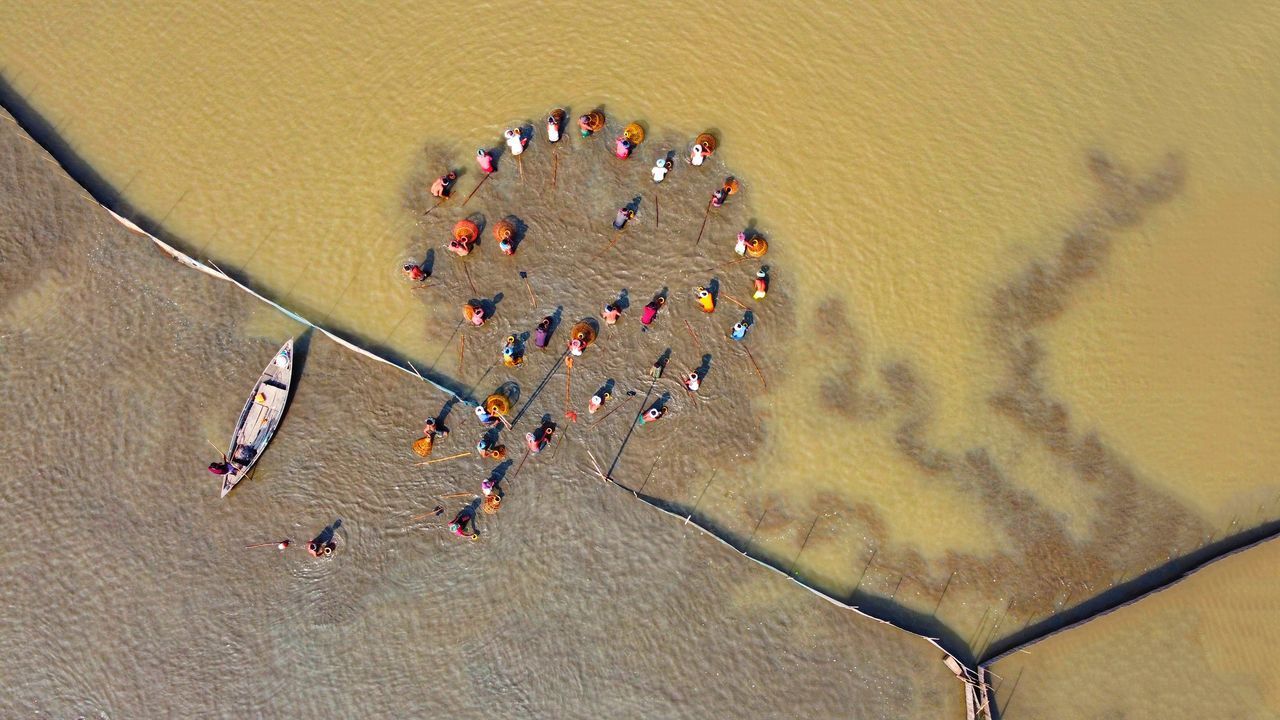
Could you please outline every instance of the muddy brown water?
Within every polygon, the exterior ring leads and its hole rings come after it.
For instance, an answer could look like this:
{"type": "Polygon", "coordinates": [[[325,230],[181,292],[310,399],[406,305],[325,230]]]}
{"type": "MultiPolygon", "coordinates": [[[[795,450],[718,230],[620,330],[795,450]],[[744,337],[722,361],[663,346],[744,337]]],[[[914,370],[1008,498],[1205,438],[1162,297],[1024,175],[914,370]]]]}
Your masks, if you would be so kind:
{"type": "MultiPolygon", "coordinates": [[[[471,459],[416,469],[409,447],[422,418],[440,410],[443,399],[412,378],[313,336],[305,347],[288,416],[255,475],[220,502],[215,479],[203,470],[211,440],[221,444],[251,382],[282,340],[301,328],[230,285],[187,270],[114,223],[7,121],[1,123],[0,222],[0,411],[6,419],[0,457],[11,471],[0,489],[11,538],[3,554],[0,630],[0,714],[13,717],[314,716],[705,717],[713,715],[946,718],[959,712],[960,691],[933,650],[913,637],[838,609],[584,473],[582,451],[567,442],[554,461],[539,456],[504,484],[507,500],[498,516],[480,515],[480,542],[458,541],[432,521],[409,520],[441,501],[452,514],[465,499],[437,497],[476,489],[494,467],[471,459]],[[338,552],[329,560],[313,560],[297,545],[286,552],[243,545],[288,537],[299,543],[335,523],[338,552]]],[[[456,414],[438,456],[465,448],[472,441],[456,414]]]]}
{"type": "MultiPolygon", "coordinates": [[[[526,291],[514,271],[527,269],[541,301],[589,315],[621,287],[701,284],[686,247],[715,176],[678,166],[669,186],[702,177],[710,184],[662,199],[663,229],[636,225],[599,266],[588,262],[617,203],[652,187],[642,167],[662,144],[710,129],[721,137],[719,160],[744,180],[744,192],[703,240],[709,259],[728,258],[734,225],[753,221],[770,236],[778,304],[751,340],[771,387],[745,403],[724,394],[727,378],[750,385],[750,364],[717,347],[705,396],[629,442],[616,473],[654,493],[829,592],[910,619],[978,655],[1154,567],[1277,517],[1280,335],[1280,243],[1276,7],[1263,3],[1171,9],[1158,3],[867,8],[833,2],[716,13],[659,1],[625,19],[582,2],[566,13],[538,14],[504,3],[434,7],[401,4],[307,16],[290,7],[134,6],[105,15],[75,3],[0,7],[0,68],[6,88],[33,108],[138,213],[296,309],[443,373],[456,373],[454,327],[466,278],[438,257],[440,287],[409,292],[397,267],[438,243],[452,216],[443,208],[418,227],[425,180],[445,158],[472,169],[471,154],[514,122],[538,122],[549,107],[604,108],[614,124],[639,119],[652,133],[634,163],[619,164],[603,152],[559,169],[581,180],[547,195],[548,146],[536,142],[524,156],[524,184],[508,162],[471,202],[490,218],[507,213],[543,216],[513,265],[484,248],[471,269],[479,291],[505,294],[494,327],[470,335],[463,380],[487,392],[502,332],[529,328],[540,309],[517,310],[526,291]],[[708,428],[719,434],[696,452],[662,452],[708,428]]],[[[613,333],[574,372],[580,404],[606,372],[633,389],[660,336],[613,333]]],[[[292,331],[268,313],[249,320],[254,332],[277,341],[292,331]]],[[[620,443],[602,426],[579,437],[598,455],[620,443]]],[[[533,388],[550,362],[536,355],[516,377],[533,388]]],[[[222,434],[226,418],[209,411],[199,421],[207,433],[222,434]]],[[[563,375],[544,390],[553,415],[563,375]]],[[[601,147],[567,138],[564,155],[601,147]]],[[[700,357],[675,346],[676,367],[700,357]]],[[[658,325],[678,345],[681,325],[658,325]]]]}

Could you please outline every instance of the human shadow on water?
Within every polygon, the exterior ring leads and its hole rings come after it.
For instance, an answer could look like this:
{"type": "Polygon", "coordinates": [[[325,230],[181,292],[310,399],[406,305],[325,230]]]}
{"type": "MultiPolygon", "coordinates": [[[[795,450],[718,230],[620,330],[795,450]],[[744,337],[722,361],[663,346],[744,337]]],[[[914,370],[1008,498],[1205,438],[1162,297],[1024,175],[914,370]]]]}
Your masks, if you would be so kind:
{"type": "Polygon", "coordinates": [[[448,431],[445,423],[454,406],[460,402],[460,398],[454,395],[447,400],[435,417],[436,425],[438,431],[448,431]]]}
{"type": "Polygon", "coordinates": [[[435,261],[435,248],[428,248],[424,258],[418,265],[426,277],[430,277],[433,273],[435,261]]]}
{"type": "Polygon", "coordinates": [[[495,492],[497,491],[513,465],[513,460],[507,459],[500,463],[491,471],[488,479],[494,483],[495,492]]]}
{"type": "Polygon", "coordinates": [[[712,277],[705,288],[711,295],[714,301],[719,301],[720,282],[718,277],[712,277]]]}
{"type": "Polygon", "coordinates": [[[317,534],[307,545],[308,552],[314,556],[330,556],[336,551],[336,531],[342,527],[342,520],[338,518],[317,534]]]}
{"type": "Polygon", "coordinates": [[[708,353],[703,355],[701,363],[694,371],[697,375],[700,381],[706,378],[711,368],[712,360],[712,355],[708,353]]]}
{"type": "Polygon", "coordinates": [[[487,227],[487,220],[485,215],[480,212],[474,212],[465,218],[476,225],[478,233],[473,245],[478,247],[482,243],[484,232],[487,227]]]}
{"type": "Polygon", "coordinates": [[[504,298],[504,294],[500,292],[491,298],[473,298],[468,301],[468,304],[474,307],[478,307],[482,309],[486,322],[494,317],[497,308],[504,298]]]}
{"type": "Polygon", "coordinates": [[[627,288],[622,288],[613,303],[620,311],[625,312],[630,306],[630,300],[627,288]]]}
{"type": "Polygon", "coordinates": [[[550,345],[550,339],[557,330],[562,322],[563,316],[563,306],[558,305],[554,311],[550,314],[551,322],[548,332],[548,340],[550,345]]]}
{"type": "Polygon", "coordinates": [[[671,348],[666,348],[655,361],[651,369],[661,372],[665,371],[666,368],[672,354],[671,348]]]}
{"type": "Polygon", "coordinates": [[[638,213],[640,207],[642,202],[642,196],[637,195],[628,203],[623,207],[633,213],[638,213]]]}

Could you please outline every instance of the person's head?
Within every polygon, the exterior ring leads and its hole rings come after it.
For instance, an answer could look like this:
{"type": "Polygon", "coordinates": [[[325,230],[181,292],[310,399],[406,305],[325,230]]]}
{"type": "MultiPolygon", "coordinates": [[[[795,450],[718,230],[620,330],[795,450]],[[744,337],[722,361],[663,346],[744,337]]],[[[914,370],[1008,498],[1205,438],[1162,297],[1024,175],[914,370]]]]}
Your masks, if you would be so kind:
{"type": "Polygon", "coordinates": [[[700,298],[707,296],[710,293],[703,287],[697,287],[696,292],[697,296],[700,298]]]}
{"type": "Polygon", "coordinates": [[[478,157],[482,157],[486,155],[486,151],[482,148],[478,148],[476,153],[478,157]]]}
{"type": "Polygon", "coordinates": [[[211,471],[218,471],[222,470],[226,467],[223,463],[215,461],[209,464],[208,469],[211,471]]]}
{"type": "Polygon", "coordinates": [[[665,297],[659,296],[656,300],[657,303],[659,307],[661,307],[665,305],[665,301],[666,301],[665,297]]]}
{"type": "Polygon", "coordinates": [[[424,424],[428,427],[435,427],[436,423],[436,418],[427,418],[424,424]]]}
{"type": "Polygon", "coordinates": [[[764,279],[767,275],[767,267],[763,267],[757,271],[756,276],[758,278],[764,279]]]}
{"type": "Polygon", "coordinates": [[[447,182],[451,182],[456,180],[457,176],[454,171],[450,171],[446,174],[445,178],[447,182]]]}

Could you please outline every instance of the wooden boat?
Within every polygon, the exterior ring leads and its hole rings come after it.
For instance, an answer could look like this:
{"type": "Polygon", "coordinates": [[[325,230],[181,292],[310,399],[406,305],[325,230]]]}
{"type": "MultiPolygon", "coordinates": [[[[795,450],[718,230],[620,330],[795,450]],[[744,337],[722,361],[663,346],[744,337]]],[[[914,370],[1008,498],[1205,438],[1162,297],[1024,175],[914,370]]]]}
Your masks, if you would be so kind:
{"type": "Polygon", "coordinates": [[[221,496],[225,497],[249,472],[265,450],[283,416],[290,392],[293,368],[293,339],[285,343],[260,376],[240,416],[227,453],[228,462],[232,465],[232,471],[222,476],[221,496]]]}

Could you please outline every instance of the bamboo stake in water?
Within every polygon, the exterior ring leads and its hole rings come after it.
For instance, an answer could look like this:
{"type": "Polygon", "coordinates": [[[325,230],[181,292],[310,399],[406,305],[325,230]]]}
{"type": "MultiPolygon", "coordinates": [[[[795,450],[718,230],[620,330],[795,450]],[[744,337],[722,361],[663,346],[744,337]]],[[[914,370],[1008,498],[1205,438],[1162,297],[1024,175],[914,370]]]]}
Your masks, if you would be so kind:
{"type": "Polygon", "coordinates": [[[742,348],[750,361],[761,381],[763,386],[767,388],[767,383],[759,367],[749,349],[744,344],[742,348]]]}
{"type": "Polygon", "coordinates": [[[710,211],[712,204],[710,199],[707,204],[702,223],[695,242],[695,246],[699,244],[705,230],[709,216],[710,211]]]}
{"type": "Polygon", "coordinates": [[[447,198],[442,196],[431,208],[424,212],[422,217],[425,217],[431,214],[432,212],[443,204],[447,198]]]}
{"type": "Polygon", "coordinates": [[[419,462],[414,463],[415,466],[420,466],[429,465],[454,459],[470,455],[471,451],[466,451],[442,458],[419,462]]]}
{"type": "Polygon", "coordinates": [[[551,184],[552,189],[556,189],[558,169],[558,154],[554,149],[552,154],[553,162],[551,184]]]}
{"type": "Polygon", "coordinates": [[[728,293],[722,292],[721,295],[732,302],[737,305],[744,310],[750,309],[744,304],[740,301],[728,293]]]}
{"type": "Polygon", "coordinates": [[[523,182],[523,174],[522,157],[516,156],[515,158],[517,166],[518,172],[518,176],[522,184],[523,182]]]}
{"type": "Polygon", "coordinates": [[[530,456],[531,450],[527,447],[525,453],[512,475],[513,480],[519,473],[525,461],[530,456]]]}
{"type": "Polygon", "coordinates": [[[591,424],[591,428],[604,421],[608,416],[615,412],[637,396],[633,394],[624,399],[624,400],[591,424]]]}
{"type": "Polygon", "coordinates": [[[474,295],[480,295],[473,280],[468,266],[465,261],[462,264],[467,279],[470,286],[474,295]]]}
{"type": "Polygon", "coordinates": [[[699,339],[688,320],[686,319],[683,321],[688,331],[692,337],[695,343],[695,345],[700,351],[702,348],[699,339]]]}
{"type": "Polygon", "coordinates": [[[475,187],[462,203],[462,207],[465,207],[469,201],[483,185],[492,174],[493,173],[486,173],[479,183],[475,187]]]}
{"type": "Polygon", "coordinates": [[[459,361],[459,375],[462,375],[464,365],[465,349],[465,335],[460,338],[459,361]]]}
{"type": "Polygon", "coordinates": [[[567,435],[567,428],[565,432],[557,434],[557,438],[554,445],[549,462],[553,464],[558,454],[558,449],[565,435],[567,435]]]}
{"type": "Polygon", "coordinates": [[[655,212],[655,227],[658,227],[660,224],[660,215],[659,196],[656,190],[654,194],[655,212]]]}
{"type": "Polygon", "coordinates": [[[603,249],[590,259],[593,261],[598,258],[612,248],[620,239],[624,231],[622,230],[617,230],[613,240],[603,249]]]}

